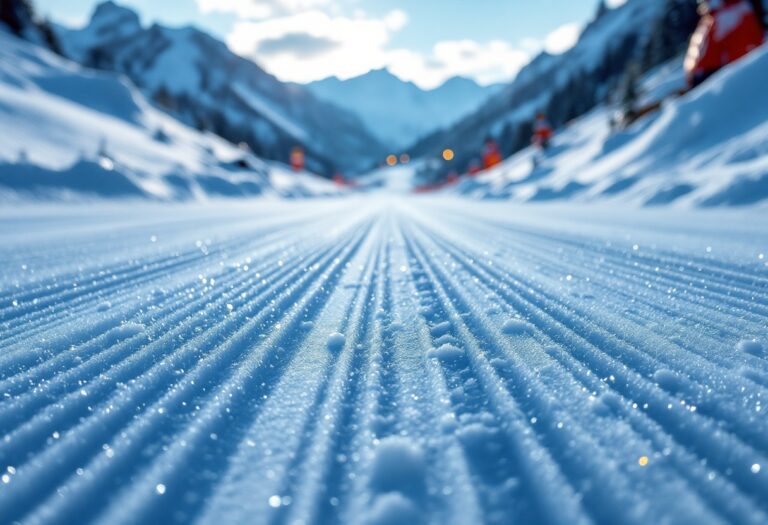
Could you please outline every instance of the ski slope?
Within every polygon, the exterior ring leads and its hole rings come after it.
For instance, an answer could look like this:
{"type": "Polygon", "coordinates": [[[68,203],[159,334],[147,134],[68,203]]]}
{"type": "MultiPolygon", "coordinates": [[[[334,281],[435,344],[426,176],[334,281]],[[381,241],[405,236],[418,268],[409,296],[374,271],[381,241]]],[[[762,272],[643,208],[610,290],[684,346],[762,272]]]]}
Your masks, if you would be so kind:
{"type": "Polygon", "coordinates": [[[261,524],[650,524],[768,523],[768,327],[768,224],[762,211],[627,211],[458,201],[447,198],[375,198],[291,202],[262,200],[208,204],[95,204],[88,207],[41,205],[0,209],[0,522],[32,524],[138,523],[261,524]]]}

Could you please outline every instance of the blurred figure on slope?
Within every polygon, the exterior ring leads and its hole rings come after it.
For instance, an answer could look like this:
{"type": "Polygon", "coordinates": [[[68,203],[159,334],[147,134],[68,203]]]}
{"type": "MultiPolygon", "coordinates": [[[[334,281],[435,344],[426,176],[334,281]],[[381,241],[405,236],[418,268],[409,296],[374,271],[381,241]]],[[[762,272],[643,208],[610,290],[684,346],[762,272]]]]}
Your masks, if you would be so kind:
{"type": "Polygon", "coordinates": [[[299,172],[305,170],[305,154],[303,148],[299,146],[297,146],[292,149],[290,156],[290,163],[292,168],[295,172],[299,172]]]}
{"type": "Polygon", "coordinates": [[[553,135],[553,131],[551,126],[546,117],[543,113],[537,113],[534,125],[534,132],[532,142],[540,151],[546,151],[549,147],[550,142],[553,135]]]}
{"type": "Polygon", "coordinates": [[[498,145],[494,139],[490,137],[485,140],[485,145],[483,153],[483,169],[487,170],[501,163],[502,159],[501,151],[498,145]]]}
{"type": "Polygon", "coordinates": [[[544,114],[539,111],[536,116],[533,128],[532,144],[537,148],[532,157],[533,165],[534,171],[544,159],[544,157],[549,147],[553,134],[553,130],[549,122],[544,114]]]}
{"type": "Polygon", "coordinates": [[[699,8],[701,19],[698,26],[691,39],[684,66],[689,88],[695,87],[721,68],[739,59],[763,43],[765,38],[764,11],[760,0],[701,0],[699,8]]]}

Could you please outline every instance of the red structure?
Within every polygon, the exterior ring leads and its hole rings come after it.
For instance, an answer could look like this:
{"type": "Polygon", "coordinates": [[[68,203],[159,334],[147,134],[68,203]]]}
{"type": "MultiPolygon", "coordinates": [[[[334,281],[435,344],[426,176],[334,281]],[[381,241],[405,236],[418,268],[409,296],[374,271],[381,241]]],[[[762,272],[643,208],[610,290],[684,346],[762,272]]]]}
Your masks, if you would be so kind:
{"type": "Polygon", "coordinates": [[[693,88],[721,68],[744,56],[764,42],[764,27],[749,0],[710,0],[702,4],[702,17],[696,30],[691,39],[684,66],[689,86],[693,88]]]}
{"type": "Polygon", "coordinates": [[[502,161],[502,157],[500,149],[495,140],[488,138],[486,141],[483,153],[483,169],[486,170],[491,168],[501,163],[502,161]]]}

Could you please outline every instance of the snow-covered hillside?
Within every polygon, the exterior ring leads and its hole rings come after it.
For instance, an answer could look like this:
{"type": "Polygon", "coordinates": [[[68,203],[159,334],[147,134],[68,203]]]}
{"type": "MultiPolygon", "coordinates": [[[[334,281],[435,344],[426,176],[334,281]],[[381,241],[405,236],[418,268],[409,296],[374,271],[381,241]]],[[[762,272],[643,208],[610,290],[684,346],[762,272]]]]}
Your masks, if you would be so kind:
{"type": "Polygon", "coordinates": [[[514,81],[492,97],[475,112],[448,129],[432,134],[410,148],[413,157],[436,157],[446,147],[454,148],[456,154],[455,165],[462,170],[478,157],[485,139],[490,136],[498,140],[505,151],[519,144],[528,144],[530,134],[531,122],[537,111],[545,111],[556,126],[578,116],[604,99],[611,87],[624,72],[629,62],[640,58],[657,23],[665,16],[667,7],[673,3],[666,0],[629,0],[621,6],[604,12],[587,26],[574,47],[562,55],[541,54],[520,71],[514,81]]]}
{"type": "Polygon", "coordinates": [[[177,205],[98,205],[0,209],[0,522],[30,525],[244,525],[539,525],[765,525],[768,521],[768,265],[768,220],[751,212],[626,211],[478,202],[444,199],[379,199],[177,205]]]}
{"type": "Polygon", "coordinates": [[[233,54],[224,43],[195,28],[170,28],[159,25],[143,28],[135,12],[112,2],[105,2],[97,7],[89,24],[81,29],[58,27],[57,32],[65,54],[83,64],[126,74],[148,96],[191,126],[212,131],[234,142],[247,142],[261,157],[287,161],[294,146],[301,145],[307,150],[309,165],[314,171],[332,175],[337,171],[361,171],[384,154],[384,149],[356,116],[318,99],[301,87],[282,83],[252,62],[233,54]]]}
{"type": "MultiPolygon", "coordinates": [[[[551,149],[534,169],[532,156],[539,154],[530,148],[514,156],[497,168],[474,179],[466,179],[448,191],[485,198],[507,198],[518,201],[564,200],[579,201],[605,200],[641,205],[718,206],[753,204],[768,200],[768,45],[718,73],[697,89],[680,98],[669,98],[661,111],[637,122],[627,130],[613,134],[609,130],[610,109],[603,106],[575,122],[556,136],[551,149]]],[[[651,73],[644,83],[645,100],[656,100],[684,85],[680,65],[677,61],[651,73]]]]}
{"type": "Polygon", "coordinates": [[[392,148],[405,148],[432,131],[449,126],[476,109],[490,96],[502,88],[497,85],[483,87],[469,79],[458,77],[450,79],[436,89],[424,90],[412,83],[403,81],[386,70],[374,70],[364,75],[344,81],[334,77],[308,84],[307,88],[320,98],[356,113],[377,137],[392,148]]]}
{"type": "Polygon", "coordinates": [[[294,175],[278,164],[264,162],[213,135],[201,133],[182,124],[150,105],[128,79],[109,73],[85,69],[42,48],[0,31],[0,191],[4,198],[33,196],[37,197],[78,198],[96,195],[106,197],[146,197],[166,200],[263,194],[297,195],[338,192],[332,184],[307,175],[294,175]]]}

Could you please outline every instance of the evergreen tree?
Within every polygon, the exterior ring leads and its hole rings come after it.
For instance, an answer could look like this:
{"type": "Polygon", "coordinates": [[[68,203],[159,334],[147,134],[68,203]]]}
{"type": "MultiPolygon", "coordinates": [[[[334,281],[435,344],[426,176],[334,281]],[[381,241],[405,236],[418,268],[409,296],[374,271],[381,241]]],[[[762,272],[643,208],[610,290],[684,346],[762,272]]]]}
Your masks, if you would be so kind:
{"type": "Polygon", "coordinates": [[[97,153],[97,157],[100,159],[110,159],[111,157],[108,151],[108,144],[106,138],[102,137],[100,141],[99,146],[97,153]]]}
{"type": "Polygon", "coordinates": [[[2,0],[0,3],[0,19],[15,35],[20,36],[27,27],[35,19],[33,8],[28,0],[2,0]]]}
{"type": "Polygon", "coordinates": [[[169,135],[165,132],[164,127],[160,126],[155,132],[153,136],[154,140],[166,144],[170,143],[171,139],[169,135]]]}
{"type": "Polygon", "coordinates": [[[634,62],[628,65],[622,85],[619,102],[624,122],[631,122],[637,116],[637,104],[639,97],[639,83],[641,72],[639,65],[634,62]]]}
{"type": "Polygon", "coordinates": [[[516,138],[515,133],[511,124],[507,123],[503,128],[501,134],[499,138],[499,146],[504,157],[511,155],[514,151],[514,142],[516,138]]]}
{"type": "Polygon", "coordinates": [[[153,96],[153,100],[159,107],[167,111],[173,112],[178,109],[176,102],[174,98],[166,87],[165,85],[161,85],[155,92],[153,96]]]}
{"type": "Polygon", "coordinates": [[[519,124],[517,130],[515,142],[515,146],[514,151],[520,151],[526,147],[530,146],[533,133],[534,129],[534,122],[530,119],[519,124]]]}
{"type": "Polygon", "coordinates": [[[37,31],[38,38],[53,51],[61,55],[61,49],[58,41],[53,31],[47,22],[38,18],[30,0],[0,0],[0,23],[4,24],[10,29],[12,33],[19,37],[31,39],[29,32],[31,30],[37,31]]]}
{"type": "Polygon", "coordinates": [[[40,23],[38,27],[42,35],[44,40],[48,46],[53,52],[58,54],[64,56],[59,42],[57,36],[48,22],[44,21],[45,22],[40,23]]]}
{"type": "Polygon", "coordinates": [[[648,70],[681,54],[686,50],[691,36],[695,30],[700,18],[698,12],[698,2],[694,0],[667,0],[663,16],[656,21],[651,31],[651,35],[643,52],[642,61],[643,69],[648,70]]]}
{"type": "Polygon", "coordinates": [[[87,52],[87,56],[85,60],[85,65],[99,69],[111,69],[113,62],[111,54],[107,51],[99,47],[94,47],[87,52]]]}
{"type": "Polygon", "coordinates": [[[751,0],[752,5],[755,12],[757,16],[761,21],[764,27],[764,28],[768,27],[768,21],[766,18],[766,5],[768,5],[768,0],[751,0]]]}

